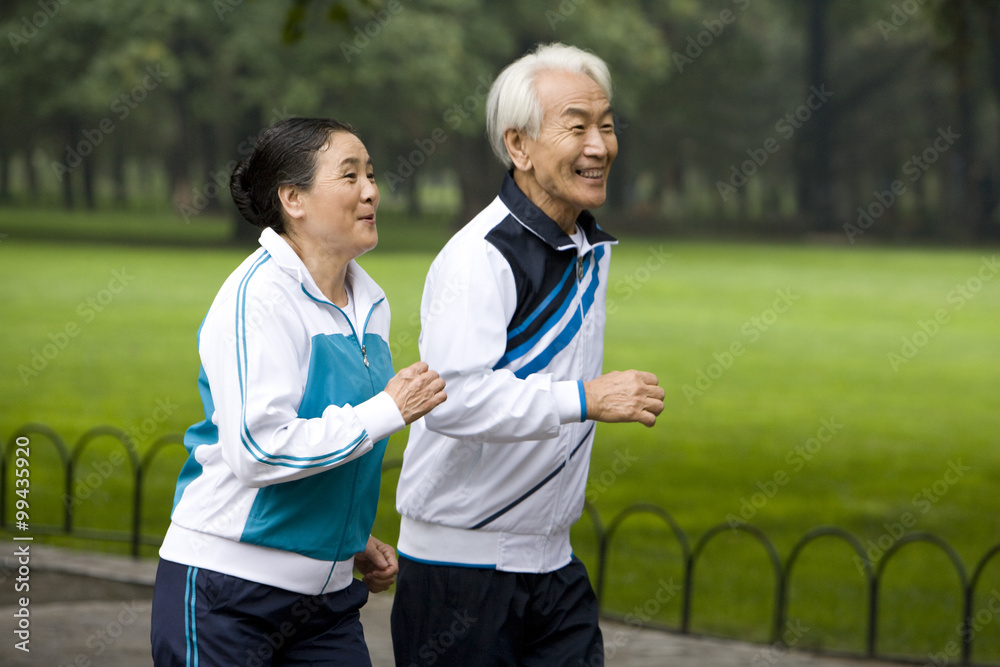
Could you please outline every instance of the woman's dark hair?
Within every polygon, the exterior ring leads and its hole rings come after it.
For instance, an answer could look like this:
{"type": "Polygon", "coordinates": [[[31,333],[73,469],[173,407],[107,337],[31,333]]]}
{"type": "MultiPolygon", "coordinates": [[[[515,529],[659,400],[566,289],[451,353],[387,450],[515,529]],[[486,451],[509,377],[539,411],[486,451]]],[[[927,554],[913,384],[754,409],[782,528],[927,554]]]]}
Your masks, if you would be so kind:
{"type": "Polygon", "coordinates": [[[318,152],[335,132],[347,132],[358,135],[350,124],[332,119],[295,117],[281,120],[275,123],[258,138],[252,154],[237,164],[230,178],[230,191],[237,208],[246,220],[260,228],[270,227],[280,233],[284,231],[285,223],[283,208],[278,196],[278,188],[283,185],[292,185],[307,190],[311,187],[315,176],[318,152]]]}

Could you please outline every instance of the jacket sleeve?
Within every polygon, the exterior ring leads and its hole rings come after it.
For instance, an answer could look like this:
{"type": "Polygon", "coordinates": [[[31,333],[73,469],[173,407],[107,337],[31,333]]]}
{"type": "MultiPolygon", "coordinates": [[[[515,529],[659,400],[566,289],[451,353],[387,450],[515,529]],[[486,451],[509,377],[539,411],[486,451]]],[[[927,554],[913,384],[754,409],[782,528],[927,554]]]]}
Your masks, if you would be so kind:
{"type": "Polygon", "coordinates": [[[490,245],[483,243],[450,250],[439,257],[430,270],[422,299],[420,346],[421,358],[445,380],[448,399],[423,418],[428,429],[450,437],[497,443],[544,439],[557,435],[561,424],[583,420],[582,381],[554,381],[550,373],[535,373],[522,380],[508,370],[493,368],[505,353],[508,324],[516,307],[516,288],[512,272],[505,259],[490,245]]]}
{"type": "Polygon", "coordinates": [[[346,463],[370,452],[375,442],[402,428],[404,424],[394,401],[384,392],[358,405],[328,406],[319,418],[305,419],[298,416],[307,377],[311,339],[289,307],[277,298],[248,294],[245,307],[221,307],[215,317],[207,320],[200,333],[199,348],[215,404],[214,421],[218,428],[223,458],[240,481],[253,488],[303,478],[346,463]]]}

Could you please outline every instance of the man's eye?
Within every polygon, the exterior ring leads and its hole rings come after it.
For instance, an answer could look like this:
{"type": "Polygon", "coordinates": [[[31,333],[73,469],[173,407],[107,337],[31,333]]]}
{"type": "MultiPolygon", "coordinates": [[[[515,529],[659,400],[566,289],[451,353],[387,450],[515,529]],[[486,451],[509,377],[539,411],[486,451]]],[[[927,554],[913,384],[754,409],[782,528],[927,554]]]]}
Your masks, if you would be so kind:
{"type": "Polygon", "coordinates": [[[353,172],[351,172],[345,174],[345,178],[352,179],[352,180],[356,178],[357,174],[353,172]]]}

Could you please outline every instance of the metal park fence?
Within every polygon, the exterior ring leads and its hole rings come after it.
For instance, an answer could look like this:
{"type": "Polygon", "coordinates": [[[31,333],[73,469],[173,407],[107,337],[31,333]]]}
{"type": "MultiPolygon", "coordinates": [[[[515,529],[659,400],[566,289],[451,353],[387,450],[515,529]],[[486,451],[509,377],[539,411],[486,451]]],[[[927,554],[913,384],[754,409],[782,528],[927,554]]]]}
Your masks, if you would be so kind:
{"type": "MultiPolygon", "coordinates": [[[[887,567],[900,552],[911,544],[929,544],[942,552],[954,568],[960,590],[961,616],[948,626],[959,629],[960,640],[954,655],[960,665],[971,665],[974,642],[979,630],[1000,615],[1000,599],[996,609],[992,607],[974,611],[974,602],[984,570],[1000,553],[1000,542],[990,547],[969,572],[959,554],[947,541],[932,533],[917,531],[900,534],[874,563],[859,538],[845,529],[832,526],[823,526],[811,529],[795,543],[786,559],[782,560],[773,542],[762,530],[748,523],[721,523],[710,528],[693,544],[668,511],[654,504],[637,503],[623,509],[605,526],[595,508],[588,503],[586,509],[597,538],[598,560],[595,586],[599,601],[603,601],[607,577],[607,565],[616,533],[627,519],[637,515],[652,515],[670,529],[680,548],[683,565],[683,579],[679,633],[690,634],[695,572],[699,559],[708,545],[721,535],[738,531],[750,535],[765,552],[774,578],[773,615],[770,637],[771,644],[784,645],[783,632],[787,625],[792,575],[801,555],[814,543],[824,538],[830,538],[844,543],[854,552],[855,561],[863,571],[866,594],[866,629],[864,657],[896,660],[895,656],[882,656],[878,651],[881,589],[887,567]],[[978,616],[987,611],[990,617],[984,620],[978,616]]],[[[919,663],[937,665],[952,664],[946,657],[944,661],[919,663]]]]}
{"type": "MultiPolygon", "coordinates": [[[[863,575],[866,592],[865,658],[895,659],[878,653],[881,590],[887,565],[910,544],[928,544],[942,552],[954,569],[960,590],[961,614],[952,627],[960,628],[960,646],[955,657],[960,665],[972,665],[973,650],[980,623],[973,606],[985,569],[1000,553],[1000,541],[987,550],[970,571],[950,543],[931,533],[914,531],[898,535],[875,562],[870,558],[859,537],[840,527],[816,527],[800,537],[784,560],[766,533],[749,523],[732,521],[715,525],[693,542],[668,511],[655,504],[639,503],[624,508],[605,525],[593,504],[586,502],[585,511],[596,538],[597,557],[595,589],[603,612],[608,564],[616,536],[626,521],[639,516],[652,517],[668,529],[680,548],[683,571],[679,633],[690,635],[695,573],[704,550],[721,535],[735,531],[749,535],[765,552],[774,581],[773,610],[770,633],[772,644],[783,645],[782,632],[787,622],[792,575],[801,555],[820,540],[837,540],[852,549],[863,575]]],[[[63,512],[61,525],[30,523],[32,534],[66,535],[91,540],[129,543],[132,555],[138,558],[142,546],[157,547],[163,535],[143,530],[143,512],[145,489],[151,465],[166,447],[183,447],[182,435],[171,434],[157,438],[141,457],[130,434],[112,426],[99,426],[86,431],[71,448],[52,428],[38,423],[22,426],[0,449],[0,529],[15,530],[19,525],[8,516],[18,505],[17,485],[20,454],[16,455],[28,442],[33,449],[44,441],[56,451],[63,469],[63,512]],[[111,476],[117,474],[127,460],[131,478],[130,530],[101,530],[78,526],[74,510],[81,501],[81,491],[98,487],[111,476]],[[101,438],[118,442],[122,450],[101,465],[94,464],[86,471],[79,470],[81,458],[91,444],[101,438]]],[[[401,467],[401,459],[384,461],[383,472],[401,467]]],[[[1000,615],[1000,598],[996,609],[988,608],[991,617],[1000,615]]],[[[948,660],[926,664],[947,664],[948,660]]]]}
{"type": "MultiPolygon", "coordinates": [[[[24,461],[30,461],[29,457],[16,457],[15,453],[29,443],[31,448],[36,448],[43,441],[55,449],[63,470],[63,486],[61,490],[62,525],[43,524],[33,519],[30,523],[30,532],[41,535],[61,534],[86,539],[129,543],[132,556],[139,557],[141,545],[157,546],[161,543],[163,535],[144,533],[142,517],[145,484],[151,464],[164,449],[170,446],[183,446],[182,436],[175,434],[164,435],[153,442],[144,455],[140,456],[131,434],[113,426],[99,426],[86,431],[71,448],[56,431],[44,424],[32,423],[18,429],[0,452],[0,528],[18,528],[16,512],[14,522],[9,521],[8,506],[17,507],[17,480],[25,478],[7,473],[10,468],[18,469],[22,465],[29,469],[28,479],[38,475],[24,461]],[[127,460],[131,472],[132,488],[128,531],[100,530],[75,525],[75,509],[110,478],[118,474],[118,470],[127,460]],[[95,441],[109,438],[118,443],[122,449],[113,451],[109,459],[81,474],[79,464],[84,453],[95,441]]],[[[39,497],[43,492],[32,484],[32,497],[39,497]]],[[[44,493],[51,493],[53,489],[47,489],[44,493]]]]}

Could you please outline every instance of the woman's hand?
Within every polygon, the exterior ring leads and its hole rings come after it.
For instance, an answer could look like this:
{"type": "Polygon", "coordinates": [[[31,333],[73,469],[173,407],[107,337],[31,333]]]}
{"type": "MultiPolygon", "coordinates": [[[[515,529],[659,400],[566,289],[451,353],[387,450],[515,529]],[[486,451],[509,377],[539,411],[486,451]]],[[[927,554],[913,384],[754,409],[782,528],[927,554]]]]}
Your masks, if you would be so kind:
{"type": "Polygon", "coordinates": [[[365,551],[355,554],[355,567],[363,576],[363,581],[372,593],[379,593],[385,591],[394,583],[398,569],[398,565],[394,549],[370,535],[365,551]]]}
{"type": "Polygon", "coordinates": [[[395,401],[406,424],[410,424],[425,415],[438,405],[446,400],[445,383],[425,362],[419,361],[399,371],[387,384],[384,391],[395,401]]]}

